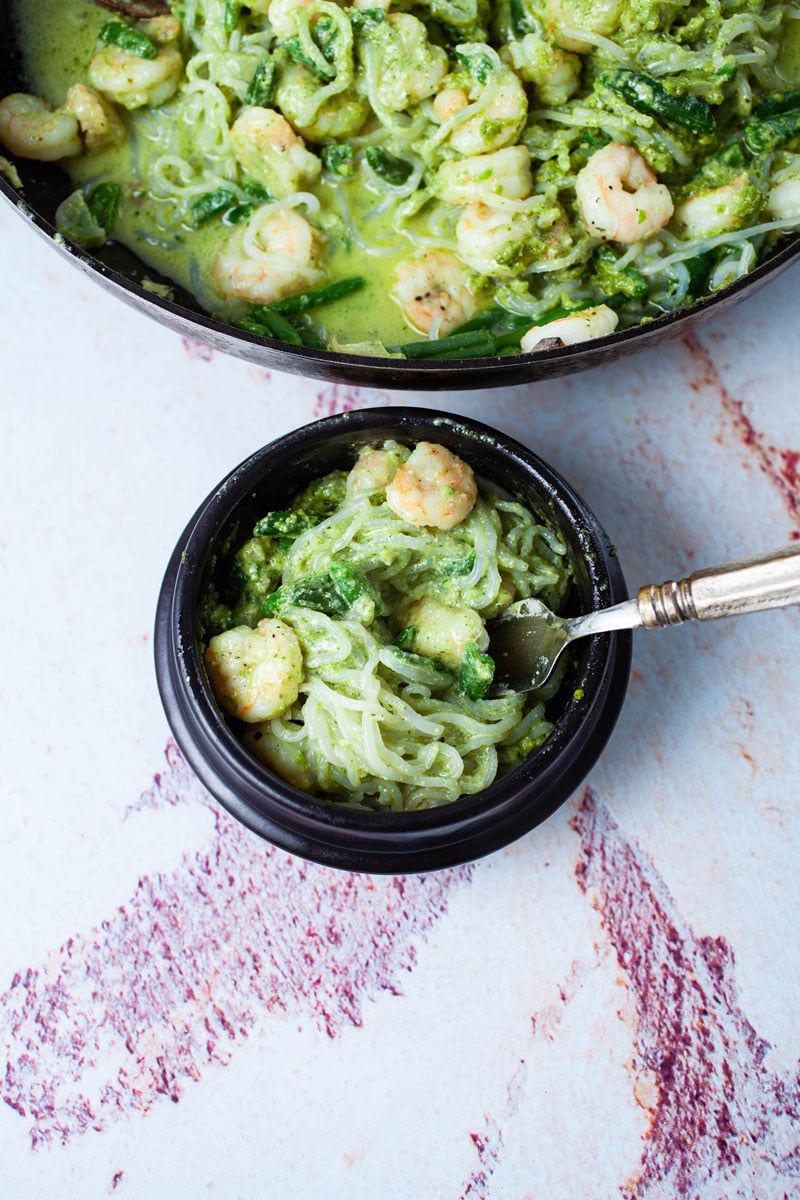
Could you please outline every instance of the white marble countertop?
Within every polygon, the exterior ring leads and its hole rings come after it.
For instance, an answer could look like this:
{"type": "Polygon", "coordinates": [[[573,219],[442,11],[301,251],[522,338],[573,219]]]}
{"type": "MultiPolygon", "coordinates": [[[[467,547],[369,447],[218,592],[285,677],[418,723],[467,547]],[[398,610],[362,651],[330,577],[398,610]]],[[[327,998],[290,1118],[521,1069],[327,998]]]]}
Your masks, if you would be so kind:
{"type": "Polygon", "coordinates": [[[349,876],[294,860],[243,830],[211,801],[172,745],[153,679],[151,629],[160,579],[177,536],[202,495],[257,446],[310,419],[356,405],[420,403],[478,417],[526,442],[574,483],[612,535],[630,586],[777,546],[800,536],[797,268],[696,335],[586,375],[504,391],[425,396],[336,387],[269,372],[193,345],[119,303],[57,255],[4,204],[0,208],[2,341],[3,645],[0,1022],[7,1058],[0,1110],[1,1193],[10,1200],[122,1198],[441,1200],[774,1199],[800,1195],[798,1047],[800,848],[800,612],[797,608],[635,637],[632,683],[619,726],[587,783],[556,815],[513,846],[468,868],[405,879],[349,876]]]}

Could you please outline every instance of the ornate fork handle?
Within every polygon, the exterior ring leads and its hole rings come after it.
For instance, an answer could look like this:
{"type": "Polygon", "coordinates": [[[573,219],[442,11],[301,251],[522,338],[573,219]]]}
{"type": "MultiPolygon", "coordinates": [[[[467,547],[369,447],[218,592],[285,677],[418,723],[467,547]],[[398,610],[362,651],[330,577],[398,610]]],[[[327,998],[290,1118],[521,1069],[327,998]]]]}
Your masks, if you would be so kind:
{"type": "Polygon", "coordinates": [[[638,591],[637,604],[642,626],[653,629],[690,620],[705,620],[738,615],[800,602],[800,543],[755,557],[698,571],[679,581],[670,581],[657,585],[646,585],[638,591]]]}

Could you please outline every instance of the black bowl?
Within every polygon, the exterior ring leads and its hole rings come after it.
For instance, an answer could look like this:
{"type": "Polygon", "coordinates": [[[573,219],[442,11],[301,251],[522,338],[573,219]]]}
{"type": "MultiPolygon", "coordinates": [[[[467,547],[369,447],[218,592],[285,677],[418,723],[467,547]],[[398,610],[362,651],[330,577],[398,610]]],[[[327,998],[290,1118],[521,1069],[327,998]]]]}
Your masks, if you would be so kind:
{"type": "Polygon", "coordinates": [[[243,540],[259,515],[282,506],[314,477],[351,463],[360,444],[391,438],[409,444],[423,439],[444,444],[469,463],[477,474],[502,486],[558,529],[566,537],[577,576],[570,607],[577,612],[616,604],[627,597],[624,578],[609,541],[594,515],[561,476],[524,447],[487,426],[465,418],[413,409],[384,408],[346,413],[308,425],[259,450],[226,477],[195,513],[175,547],[159,596],[155,632],[156,675],[164,709],[179,746],[209,791],[239,820],[267,840],[297,855],[341,869],[387,873],[432,870],[472,860],[506,845],[539,824],[574,792],[601,753],[623,704],[630,666],[631,633],[607,635],[582,640],[550,713],[556,715],[554,733],[525,762],[480,793],[434,809],[408,813],[372,813],[318,799],[287,784],[243,748],[214,699],[207,680],[198,639],[197,605],[216,561],[216,549],[237,536],[243,540]]]}
{"type": "MultiPolygon", "coordinates": [[[[753,272],[688,309],[673,312],[650,322],[591,342],[534,354],[450,361],[442,363],[381,359],[296,347],[238,330],[206,314],[191,295],[151,269],[126,248],[113,242],[90,253],[55,233],[55,210],[72,189],[66,174],[56,166],[15,158],[0,147],[0,152],[15,165],[23,186],[19,191],[0,175],[0,193],[14,205],[17,211],[77,265],[121,299],[185,337],[207,344],[214,349],[273,369],[335,382],[395,389],[434,390],[462,390],[520,384],[581,371],[653,346],[668,338],[685,334],[688,330],[745,298],[800,257],[800,236],[787,237],[753,272]],[[144,278],[169,285],[175,300],[163,299],[141,286],[144,278]]],[[[0,96],[26,88],[19,51],[14,44],[10,4],[0,8],[0,45],[4,46],[0,67],[0,96]]]]}

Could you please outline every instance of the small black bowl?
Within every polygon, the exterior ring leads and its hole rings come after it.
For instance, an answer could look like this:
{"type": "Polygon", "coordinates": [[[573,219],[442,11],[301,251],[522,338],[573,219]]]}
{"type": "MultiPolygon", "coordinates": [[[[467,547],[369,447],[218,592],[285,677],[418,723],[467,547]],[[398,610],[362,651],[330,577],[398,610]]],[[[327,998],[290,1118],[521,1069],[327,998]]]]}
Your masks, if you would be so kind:
{"type": "Polygon", "coordinates": [[[407,813],[371,813],[319,799],[292,787],[245,750],[229,726],[209,688],[198,638],[198,604],[215,562],[217,549],[233,539],[246,537],[255,521],[270,509],[280,508],[312,479],[331,470],[352,465],[358,446],[388,438],[411,444],[423,439],[444,444],[471,465],[476,473],[514,495],[565,536],[576,571],[571,607],[577,612],[612,605],[627,598],[624,578],[609,541],[594,515],[561,477],[525,447],[491,428],[465,418],[408,408],[384,408],[346,413],[307,425],[259,450],[229,474],[199,508],[180,537],[167,569],[159,598],[155,630],[156,675],[165,713],[180,748],[208,790],[239,820],[268,841],[302,857],[342,869],[383,873],[428,871],[472,860],[505,846],[541,822],[574,792],[601,753],[623,704],[630,667],[631,634],[620,633],[582,640],[560,692],[550,706],[556,717],[554,733],[526,761],[480,793],[434,809],[407,813]]]}

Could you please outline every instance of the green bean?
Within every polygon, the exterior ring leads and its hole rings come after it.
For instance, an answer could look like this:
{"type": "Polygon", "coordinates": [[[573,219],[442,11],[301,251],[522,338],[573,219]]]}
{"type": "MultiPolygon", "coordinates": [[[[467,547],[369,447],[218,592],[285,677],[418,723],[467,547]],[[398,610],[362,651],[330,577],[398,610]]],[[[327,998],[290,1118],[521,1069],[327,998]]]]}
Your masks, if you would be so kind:
{"type": "Polygon", "coordinates": [[[493,679],[495,668],[494,660],[488,655],[480,651],[476,643],[467,643],[459,674],[459,690],[465,693],[469,699],[476,701],[484,698],[493,679]]]}
{"type": "Polygon", "coordinates": [[[771,152],[800,134],[800,109],[777,113],[762,120],[752,121],[746,126],[744,133],[745,143],[754,154],[771,152]]]}
{"type": "Polygon", "coordinates": [[[107,182],[96,186],[87,197],[87,206],[93,217],[108,236],[112,229],[116,216],[122,189],[119,184],[107,182]]]}
{"type": "Polygon", "coordinates": [[[509,315],[506,310],[496,307],[492,307],[477,315],[461,325],[454,332],[454,334],[461,334],[489,328],[496,324],[509,315]]]}
{"type": "Polygon", "coordinates": [[[352,8],[346,10],[354,31],[359,32],[375,24],[383,22],[386,18],[386,14],[384,10],[379,8],[375,9],[363,9],[359,10],[352,8]]]}
{"type": "Polygon", "coordinates": [[[410,650],[413,646],[414,641],[419,632],[419,627],[412,625],[406,627],[399,632],[394,640],[394,644],[398,649],[410,650]]]}
{"type": "Polygon", "coordinates": [[[307,53],[298,37],[294,35],[281,44],[294,61],[310,70],[316,77],[326,83],[335,79],[336,70],[329,66],[322,50],[320,52],[320,59],[313,58],[307,53]]]}
{"type": "Polygon", "coordinates": [[[410,359],[423,359],[473,357],[494,353],[496,346],[495,337],[485,329],[461,334],[456,333],[440,339],[419,341],[388,347],[391,353],[400,353],[410,359]]]}
{"type": "Polygon", "coordinates": [[[270,107],[274,98],[277,73],[276,65],[271,57],[265,57],[258,62],[244,97],[244,105],[263,107],[270,107]]]}
{"type": "Polygon", "coordinates": [[[657,80],[641,72],[622,68],[610,75],[603,76],[601,80],[605,85],[638,111],[660,118],[699,134],[714,132],[716,127],[712,110],[706,101],[693,95],[674,96],[657,80]]]}
{"type": "Polygon", "coordinates": [[[238,225],[249,218],[255,210],[254,204],[249,203],[242,203],[231,207],[224,212],[223,217],[223,224],[230,226],[238,225]]]}
{"type": "Polygon", "coordinates": [[[406,159],[395,156],[377,146],[368,146],[365,153],[368,164],[377,176],[393,186],[401,186],[408,180],[414,169],[412,163],[406,159]]]}
{"type": "Polygon", "coordinates": [[[319,289],[303,293],[277,301],[269,306],[271,311],[286,315],[303,312],[311,308],[330,303],[352,294],[366,285],[366,280],[360,276],[354,276],[335,281],[319,289]]]}
{"type": "Polygon", "coordinates": [[[101,25],[98,36],[100,43],[104,45],[114,45],[135,57],[151,60],[157,58],[158,50],[156,44],[147,36],[143,33],[122,22],[116,21],[106,21],[101,25]]]}
{"type": "Polygon", "coordinates": [[[356,166],[354,152],[351,145],[331,143],[322,148],[321,155],[323,163],[330,172],[342,178],[350,178],[355,174],[356,166]]]}
{"type": "Polygon", "coordinates": [[[231,34],[236,28],[238,23],[240,6],[237,0],[225,0],[223,19],[223,27],[225,32],[231,34]]]}
{"type": "Polygon", "coordinates": [[[270,192],[259,182],[251,179],[246,179],[243,185],[243,189],[248,198],[256,202],[265,203],[272,201],[274,199],[270,192]]]}
{"type": "Polygon", "coordinates": [[[249,313],[250,320],[261,327],[261,332],[278,340],[284,341],[290,344],[299,345],[303,344],[302,337],[292,324],[270,306],[265,306],[258,308],[252,308],[249,313]]]}
{"type": "Polygon", "coordinates": [[[534,27],[529,17],[523,0],[510,0],[510,17],[512,30],[516,39],[522,39],[526,34],[534,31],[534,27]]]}
{"type": "Polygon", "coordinates": [[[762,101],[754,107],[751,114],[754,119],[762,119],[785,113],[792,112],[800,109],[800,90],[791,92],[775,94],[762,101]]]}
{"type": "Polygon", "coordinates": [[[192,204],[191,209],[194,227],[198,227],[204,224],[214,216],[233,206],[236,200],[236,196],[229,188],[219,188],[214,191],[205,194],[192,204]]]}

